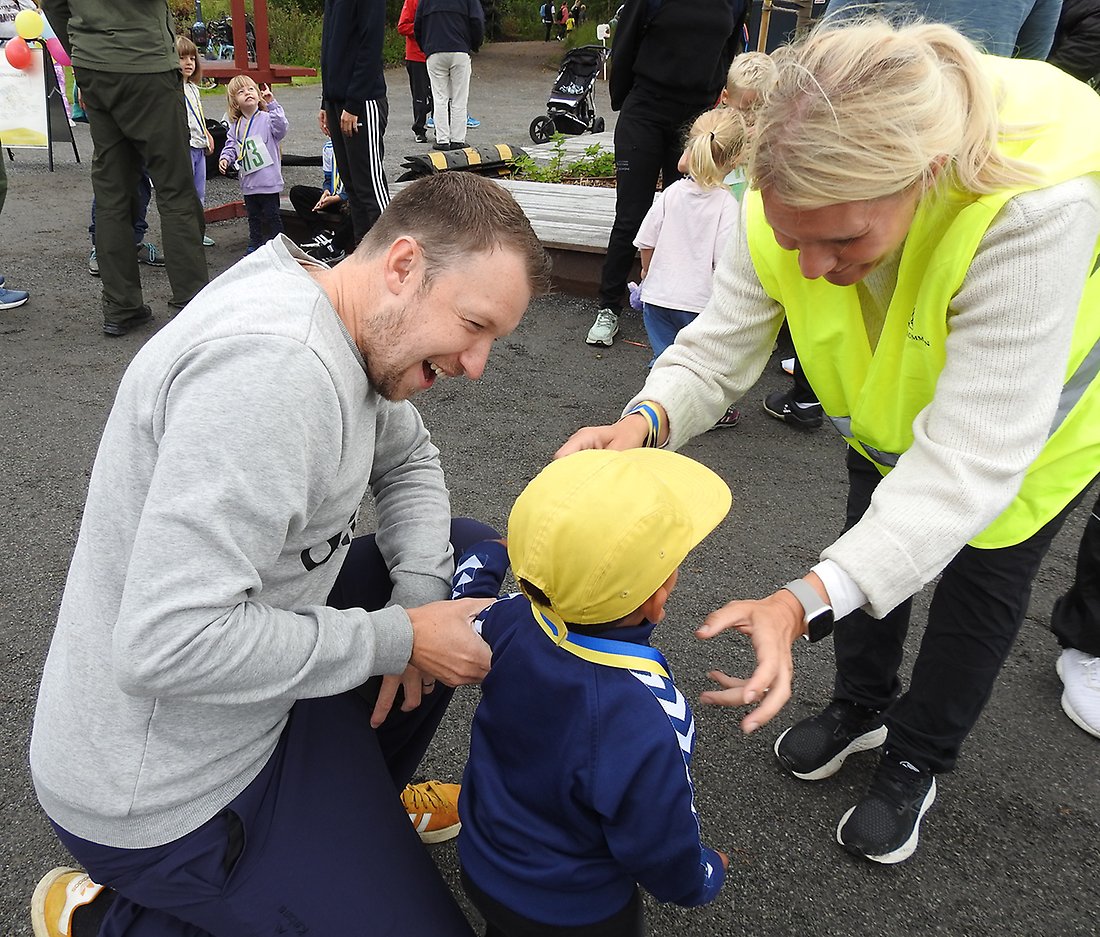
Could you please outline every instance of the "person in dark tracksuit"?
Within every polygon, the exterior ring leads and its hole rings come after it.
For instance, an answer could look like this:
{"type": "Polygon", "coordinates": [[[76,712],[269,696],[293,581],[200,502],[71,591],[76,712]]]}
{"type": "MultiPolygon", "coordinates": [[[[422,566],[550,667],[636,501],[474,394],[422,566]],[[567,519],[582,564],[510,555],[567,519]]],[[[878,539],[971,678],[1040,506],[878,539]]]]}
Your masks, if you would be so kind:
{"type": "Polygon", "coordinates": [[[612,49],[609,88],[612,108],[620,112],[615,131],[616,183],[616,211],[601,277],[598,315],[585,340],[590,344],[611,345],[618,330],[618,318],[625,297],[627,280],[635,257],[634,238],[653,200],[658,177],[667,185],[680,177],[676,166],[683,149],[683,132],[698,114],[716,103],[733,56],[741,49],[742,26],[748,13],[746,0],[629,0],[619,20],[612,49]]]}
{"type": "Polygon", "coordinates": [[[382,49],[387,5],[381,0],[325,0],[322,30],[321,66],[322,74],[322,106],[319,118],[321,128],[332,140],[336,162],[347,192],[357,244],[377,220],[389,201],[388,185],[383,165],[383,140],[388,118],[387,89],[383,72],[382,49]]]}

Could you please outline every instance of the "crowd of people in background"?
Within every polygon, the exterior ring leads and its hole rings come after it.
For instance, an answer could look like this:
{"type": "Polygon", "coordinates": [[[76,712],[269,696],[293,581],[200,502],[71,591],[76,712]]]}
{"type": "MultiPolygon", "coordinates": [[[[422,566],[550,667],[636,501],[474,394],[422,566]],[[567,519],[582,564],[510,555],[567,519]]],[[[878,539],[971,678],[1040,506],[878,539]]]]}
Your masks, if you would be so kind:
{"type": "MultiPolygon", "coordinates": [[[[550,285],[549,259],[513,197],[476,174],[440,172],[391,197],[383,163],[389,110],[382,57],[386,5],[325,0],[321,43],[321,186],[292,186],[289,197],[307,238],[283,237],[281,147],[289,122],[270,87],[242,73],[226,84],[226,139],[215,143],[200,92],[201,52],[174,31],[166,3],[42,0],[72,65],[94,144],[90,271],[102,281],[103,335],[117,338],[151,322],[138,264],[166,266],[176,322],[150,339],[124,375],[90,478],[87,505],[40,690],[30,756],[35,791],[59,839],[88,872],[60,867],[44,877],[32,903],[36,937],[229,934],[243,919],[275,931],[469,935],[470,927],[421,846],[459,834],[462,884],[493,937],[637,937],[646,931],[639,889],[688,907],[716,898],[729,858],[702,842],[691,780],[694,720],[652,635],[685,558],[726,515],[730,489],[708,469],[674,452],[699,433],[738,425],[739,404],[771,357],[784,322],[794,344],[791,388],[766,397],[764,411],[796,430],[832,425],[846,441],[844,529],[811,569],[761,600],[731,600],[697,630],[703,640],[733,629],[750,638],[757,665],[747,678],[715,671],[703,704],[748,708],[741,727],[751,733],[776,717],[793,692],[792,642],[833,637],[837,666],[829,704],[785,728],[773,745],[780,770],[804,781],[827,779],[855,752],[880,751],[872,782],[836,824],[836,841],[851,854],[882,865],[905,861],[979,717],[1026,614],[1031,585],[1051,541],[1100,473],[1100,5],[1094,0],[908,3],[899,19],[888,4],[831,0],[825,21],[772,53],[747,49],[748,0],[630,0],[616,13],[609,91],[615,122],[616,204],[587,345],[612,347],[630,307],[640,310],[653,359],[615,423],[578,429],[516,500],[505,536],[473,519],[452,517],[439,455],[410,399],[445,377],[479,377],[494,345],[550,285]],[[204,207],[209,159],[238,179],[250,230],[246,258],[208,285],[204,207]],[[484,682],[463,785],[411,781],[458,685],[484,682]],[[914,594],[936,583],[908,686],[899,675],[914,594]],[[355,531],[366,493],[377,502],[377,533],[355,531]],[[156,193],[164,251],[147,238],[146,210],[156,193]],[[497,600],[509,565],[520,592],[497,600]],[[355,889],[355,907],[330,899],[355,889]]],[[[443,152],[466,148],[472,58],[486,37],[480,0],[405,0],[399,16],[416,142],[443,152]]],[[[1081,538],[1075,577],[1052,612],[1064,712],[1100,739],[1100,499],[1081,538]]],[[[564,41],[589,15],[581,2],[539,5],[543,41],[564,41]]],[[[31,297],[0,279],[0,311],[31,297]]]]}

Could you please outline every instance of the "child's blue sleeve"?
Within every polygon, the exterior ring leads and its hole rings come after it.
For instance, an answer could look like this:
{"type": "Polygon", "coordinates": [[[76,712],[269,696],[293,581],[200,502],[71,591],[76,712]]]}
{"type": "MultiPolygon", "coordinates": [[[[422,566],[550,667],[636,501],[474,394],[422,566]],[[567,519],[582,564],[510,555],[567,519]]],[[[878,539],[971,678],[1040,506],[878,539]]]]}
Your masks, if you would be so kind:
{"type": "Polygon", "coordinates": [[[508,568],[508,559],[507,548],[497,541],[482,541],[471,548],[459,559],[452,581],[452,598],[495,598],[499,596],[504,578],[508,568]]]}

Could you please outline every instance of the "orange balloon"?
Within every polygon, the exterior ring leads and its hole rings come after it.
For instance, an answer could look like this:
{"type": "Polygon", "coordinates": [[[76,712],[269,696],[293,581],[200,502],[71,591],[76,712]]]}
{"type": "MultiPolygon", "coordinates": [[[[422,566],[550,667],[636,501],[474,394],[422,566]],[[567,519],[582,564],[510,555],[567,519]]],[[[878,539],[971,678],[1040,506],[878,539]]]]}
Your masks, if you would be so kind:
{"type": "Polygon", "coordinates": [[[5,56],[8,62],[13,68],[21,70],[27,68],[31,63],[32,58],[30,49],[26,41],[19,36],[8,41],[5,46],[5,56]]]}

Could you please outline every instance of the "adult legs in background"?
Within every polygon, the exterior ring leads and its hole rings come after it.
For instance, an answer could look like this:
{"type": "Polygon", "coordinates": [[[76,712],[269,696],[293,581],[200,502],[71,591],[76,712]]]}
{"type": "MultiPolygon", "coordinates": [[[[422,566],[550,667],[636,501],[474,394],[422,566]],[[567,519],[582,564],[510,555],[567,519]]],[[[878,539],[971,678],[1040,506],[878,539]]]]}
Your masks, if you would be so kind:
{"type": "Polygon", "coordinates": [[[615,131],[616,177],[616,210],[599,287],[599,305],[617,313],[622,307],[628,278],[636,253],[633,241],[654,197],[659,177],[668,185],[680,177],[676,165],[682,152],[682,132],[684,125],[698,114],[694,107],[648,97],[644,92],[635,90],[629,94],[620,113],[615,131]]]}
{"type": "MultiPolygon", "coordinates": [[[[472,67],[470,55],[466,53],[448,53],[452,58],[450,69],[450,81],[451,97],[449,110],[450,128],[449,137],[452,144],[464,144],[467,131],[468,99],[472,67]]],[[[436,116],[437,126],[440,119],[436,116]]]]}
{"type": "Polygon", "coordinates": [[[451,53],[436,53],[427,57],[426,65],[429,77],[433,102],[433,116],[435,128],[435,140],[437,146],[444,147],[451,142],[451,100],[452,94],[451,53]]]}
{"type": "Polygon", "coordinates": [[[413,118],[412,131],[420,143],[420,138],[426,137],[426,121],[432,112],[433,100],[429,77],[426,62],[420,61],[406,60],[405,64],[409,79],[413,110],[413,118]]]}
{"type": "Polygon", "coordinates": [[[357,132],[349,137],[339,132],[341,107],[330,106],[326,113],[335,158],[348,198],[352,219],[356,245],[371,228],[389,202],[388,185],[383,165],[384,151],[384,136],[388,118],[388,100],[384,97],[364,102],[364,113],[357,132]]]}
{"type": "Polygon", "coordinates": [[[135,253],[129,243],[133,220],[132,201],[143,163],[155,185],[173,304],[183,305],[206,284],[208,275],[201,242],[204,224],[190,163],[180,74],[176,71],[150,74],[123,74],[77,69],[95,149],[92,164],[92,181],[97,200],[97,255],[103,282],[104,321],[125,325],[145,316],[135,253]]]}

